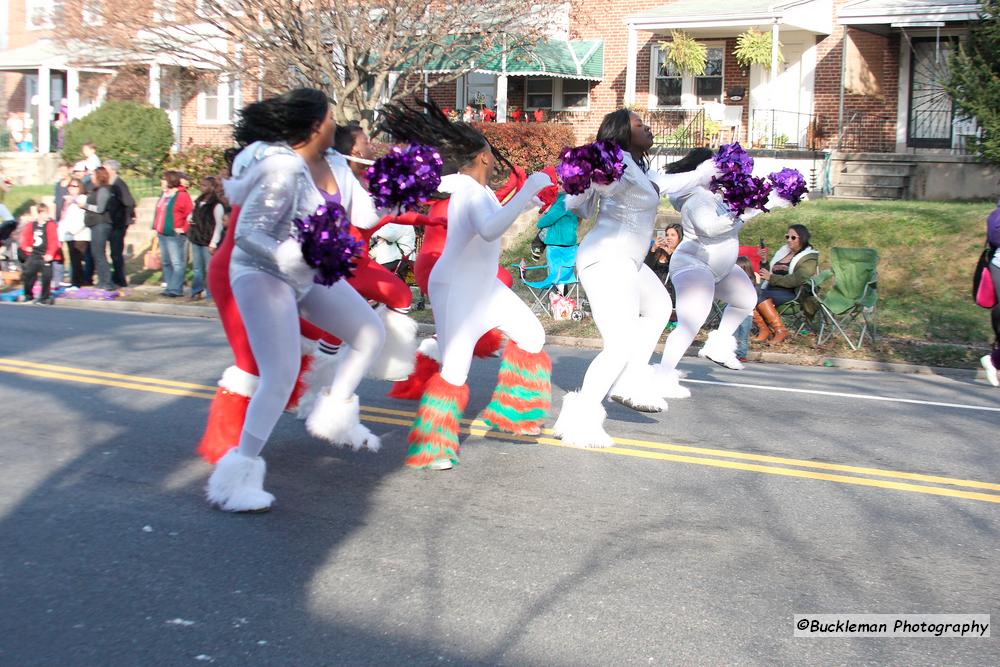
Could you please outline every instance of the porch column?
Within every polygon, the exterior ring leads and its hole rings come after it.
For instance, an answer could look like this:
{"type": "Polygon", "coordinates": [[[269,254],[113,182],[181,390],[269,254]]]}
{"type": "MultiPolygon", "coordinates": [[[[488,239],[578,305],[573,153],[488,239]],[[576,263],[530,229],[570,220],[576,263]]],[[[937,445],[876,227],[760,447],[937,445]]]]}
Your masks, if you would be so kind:
{"type": "Polygon", "coordinates": [[[161,68],[159,64],[155,62],[150,65],[149,70],[148,103],[155,108],[160,108],[161,104],[161,68]]]}
{"type": "Polygon", "coordinates": [[[67,116],[69,121],[73,120],[78,117],[80,105],[79,84],[79,70],[71,67],[66,70],[67,106],[67,116]]]}
{"type": "MultiPolygon", "coordinates": [[[[774,109],[776,102],[774,92],[776,88],[776,82],[778,74],[779,50],[779,34],[780,30],[778,20],[779,19],[775,19],[771,27],[771,61],[768,88],[769,106],[774,109]]],[[[774,132],[772,127],[772,133],[774,132]]]]}
{"type": "Polygon", "coordinates": [[[507,121],[508,93],[508,76],[505,74],[499,74],[497,80],[497,93],[496,97],[497,113],[496,122],[502,123],[507,121]]]}
{"type": "Polygon", "coordinates": [[[51,73],[49,67],[41,66],[38,70],[38,107],[37,111],[38,143],[37,149],[39,153],[49,153],[51,148],[51,115],[51,73]]]}
{"type": "Polygon", "coordinates": [[[637,43],[637,31],[633,26],[629,26],[627,36],[627,53],[626,74],[624,100],[624,105],[631,105],[635,103],[636,99],[636,87],[637,57],[638,48],[637,43]]]}

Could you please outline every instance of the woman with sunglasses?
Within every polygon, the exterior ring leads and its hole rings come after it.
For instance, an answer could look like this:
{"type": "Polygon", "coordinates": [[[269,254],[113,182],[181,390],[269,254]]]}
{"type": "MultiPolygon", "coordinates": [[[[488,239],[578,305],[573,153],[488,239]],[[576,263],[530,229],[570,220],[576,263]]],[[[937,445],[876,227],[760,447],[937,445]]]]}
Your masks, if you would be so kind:
{"type": "Polygon", "coordinates": [[[789,227],[785,236],[786,243],[777,250],[768,268],[761,267],[758,275],[762,281],[757,305],[753,313],[754,321],[760,331],[754,340],[760,343],[769,341],[773,346],[779,344],[790,336],[775,307],[795,299],[797,290],[818,271],[818,253],[810,244],[810,232],[804,225],[794,224],[789,227]]]}

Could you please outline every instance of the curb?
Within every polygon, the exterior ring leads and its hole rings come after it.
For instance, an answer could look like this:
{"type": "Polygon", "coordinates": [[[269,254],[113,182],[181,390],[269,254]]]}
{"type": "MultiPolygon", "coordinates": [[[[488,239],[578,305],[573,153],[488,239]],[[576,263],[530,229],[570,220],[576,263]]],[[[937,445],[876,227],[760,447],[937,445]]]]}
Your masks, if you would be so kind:
{"type": "MultiPolygon", "coordinates": [[[[985,380],[985,372],[981,370],[929,366],[913,364],[864,360],[764,351],[751,351],[748,356],[750,361],[805,366],[812,366],[847,370],[939,376],[971,380],[985,380]]],[[[100,301],[60,299],[59,306],[80,309],[92,309],[149,314],[219,319],[215,307],[147,302],[121,301],[100,301]]],[[[602,349],[601,339],[548,335],[545,342],[555,345],[580,349],[602,349]]],[[[435,326],[429,323],[418,323],[418,334],[426,337],[435,333],[435,326]]],[[[697,356],[693,346],[684,356],[697,356]]],[[[654,351],[662,353],[663,345],[659,343],[654,351]]]]}

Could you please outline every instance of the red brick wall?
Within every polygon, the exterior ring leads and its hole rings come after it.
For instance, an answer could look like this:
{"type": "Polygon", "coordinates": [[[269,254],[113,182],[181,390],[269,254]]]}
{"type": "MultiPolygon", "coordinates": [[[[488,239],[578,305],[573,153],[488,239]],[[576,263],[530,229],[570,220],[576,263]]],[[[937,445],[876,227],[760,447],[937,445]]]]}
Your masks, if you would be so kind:
{"type": "MultiPolygon", "coordinates": [[[[898,101],[899,35],[881,36],[850,28],[850,37],[869,63],[881,63],[881,67],[873,72],[880,81],[881,90],[879,95],[844,94],[844,124],[852,120],[845,130],[845,150],[880,151],[894,151],[898,101]]],[[[836,147],[841,83],[841,63],[845,26],[835,25],[832,35],[817,38],[817,60],[814,93],[814,113],[818,114],[825,136],[817,143],[822,147],[836,147]]]]}

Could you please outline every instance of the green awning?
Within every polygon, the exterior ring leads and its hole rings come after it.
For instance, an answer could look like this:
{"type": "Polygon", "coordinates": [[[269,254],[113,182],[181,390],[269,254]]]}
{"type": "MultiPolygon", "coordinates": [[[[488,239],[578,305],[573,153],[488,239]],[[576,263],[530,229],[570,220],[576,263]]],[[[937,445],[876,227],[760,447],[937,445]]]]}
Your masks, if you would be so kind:
{"type": "Polygon", "coordinates": [[[546,76],[599,81],[603,79],[603,39],[581,39],[577,40],[545,40],[529,45],[521,45],[508,49],[504,60],[504,47],[498,44],[484,51],[475,45],[454,43],[442,49],[440,54],[430,59],[421,69],[428,73],[445,73],[463,69],[499,75],[505,73],[509,76],[546,76]]]}

